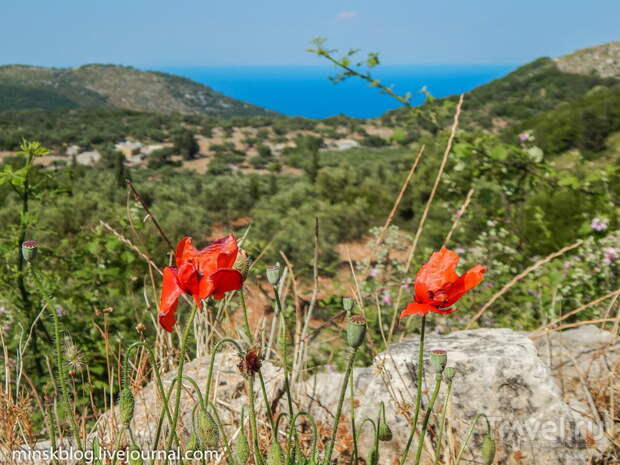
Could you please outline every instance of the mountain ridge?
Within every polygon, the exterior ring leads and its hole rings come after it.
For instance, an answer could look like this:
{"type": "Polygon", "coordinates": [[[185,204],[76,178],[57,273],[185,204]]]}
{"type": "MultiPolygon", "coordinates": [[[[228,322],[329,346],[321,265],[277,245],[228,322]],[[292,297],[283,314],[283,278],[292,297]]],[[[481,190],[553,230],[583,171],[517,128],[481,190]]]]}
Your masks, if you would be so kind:
{"type": "Polygon", "coordinates": [[[7,110],[41,108],[72,108],[105,106],[142,112],[159,113],[202,114],[226,116],[252,116],[275,115],[275,112],[229,97],[206,86],[184,77],[157,71],[142,71],[128,66],[104,64],[89,64],[74,68],[50,68],[27,65],[4,65],[0,67],[0,110],[7,110]]]}

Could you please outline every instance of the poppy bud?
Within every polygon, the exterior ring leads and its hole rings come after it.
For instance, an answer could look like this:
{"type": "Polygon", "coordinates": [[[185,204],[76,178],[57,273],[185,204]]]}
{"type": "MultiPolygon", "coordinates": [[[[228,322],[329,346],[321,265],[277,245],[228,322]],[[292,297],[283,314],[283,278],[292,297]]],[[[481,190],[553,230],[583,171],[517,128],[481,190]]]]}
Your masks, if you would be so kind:
{"type": "Polygon", "coordinates": [[[367,463],[370,465],[376,465],[378,464],[379,456],[378,449],[374,448],[370,450],[367,463]]]}
{"type": "Polygon", "coordinates": [[[134,444],[129,448],[128,453],[128,464],[131,465],[143,465],[144,463],[140,449],[134,444]]]}
{"type": "Polygon", "coordinates": [[[281,447],[277,441],[273,441],[268,452],[266,465],[285,465],[285,461],[283,452],[281,447]]]}
{"type": "Polygon", "coordinates": [[[239,271],[245,281],[250,265],[250,260],[245,250],[239,248],[237,255],[233,268],[238,271],[239,271]]]}
{"type": "Polygon", "coordinates": [[[481,450],[482,463],[485,465],[490,465],[493,463],[496,449],[494,441],[489,434],[486,434],[484,438],[482,443],[481,450]]]}
{"type": "Polygon", "coordinates": [[[444,374],[447,380],[450,381],[453,379],[456,374],[456,369],[453,367],[446,367],[444,371],[444,374]]]}
{"type": "Polygon", "coordinates": [[[201,408],[198,414],[196,433],[198,439],[202,447],[209,449],[216,449],[219,444],[219,435],[218,426],[209,412],[201,408]]]}
{"type": "Polygon", "coordinates": [[[281,265],[277,264],[276,265],[268,266],[266,272],[267,279],[269,283],[275,286],[279,281],[280,277],[280,266],[281,265]]]}
{"type": "Polygon", "coordinates": [[[342,305],[344,310],[348,312],[350,312],[353,307],[354,303],[353,299],[352,298],[347,296],[342,298],[342,305]]]}
{"type": "Polygon", "coordinates": [[[378,439],[381,441],[391,441],[393,437],[393,434],[387,423],[381,422],[378,428],[378,439]]]}
{"type": "Polygon", "coordinates": [[[120,395],[120,417],[122,425],[126,428],[129,428],[129,426],[133,417],[135,403],[133,394],[129,388],[126,387],[121,390],[120,395]]]}
{"type": "Polygon", "coordinates": [[[22,243],[21,247],[21,251],[23,259],[26,263],[31,263],[35,259],[38,247],[38,242],[33,240],[29,240],[22,243]]]}
{"type": "Polygon", "coordinates": [[[350,346],[355,349],[359,348],[362,344],[364,340],[366,332],[366,320],[363,316],[359,315],[355,315],[350,318],[346,329],[347,341],[350,346]]]}
{"type": "Polygon", "coordinates": [[[432,350],[430,358],[432,367],[434,372],[438,375],[442,374],[446,366],[447,362],[447,352],[444,350],[432,350]]]}
{"type": "Polygon", "coordinates": [[[194,451],[199,449],[200,447],[199,446],[198,439],[195,433],[193,431],[190,435],[186,444],[186,450],[189,451],[194,451]]]}
{"type": "Polygon", "coordinates": [[[382,441],[391,441],[393,437],[392,431],[386,421],[385,414],[385,409],[384,404],[385,403],[381,402],[380,411],[380,416],[378,430],[378,439],[382,441]]]}
{"type": "Polygon", "coordinates": [[[234,447],[234,454],[237,461],[240,465],[245,465],[248,459],[250,454],[249,445],[247,438],[242,427],[239,434],[237,437],[234,447]]]}

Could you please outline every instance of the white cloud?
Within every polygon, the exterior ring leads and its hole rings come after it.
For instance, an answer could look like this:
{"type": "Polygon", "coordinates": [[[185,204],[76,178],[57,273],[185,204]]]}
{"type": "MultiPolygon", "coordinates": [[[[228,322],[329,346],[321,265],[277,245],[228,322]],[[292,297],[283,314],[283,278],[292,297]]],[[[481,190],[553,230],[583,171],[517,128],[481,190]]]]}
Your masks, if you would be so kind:
{"type": "Polygon", "coordinates": [[[346,21],[351,20],[358,16],[358,12],[354,11],[350,10],[352,11],[342,11],[337,14],[337,19],[340,21],[346,21]]]}

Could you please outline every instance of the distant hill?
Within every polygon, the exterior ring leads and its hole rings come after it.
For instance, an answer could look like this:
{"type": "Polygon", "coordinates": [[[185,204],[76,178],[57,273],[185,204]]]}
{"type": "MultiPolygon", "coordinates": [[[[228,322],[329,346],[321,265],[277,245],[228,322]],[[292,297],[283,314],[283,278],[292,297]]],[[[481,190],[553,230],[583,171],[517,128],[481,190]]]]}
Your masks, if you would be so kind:
{"type": "Polygon", "coordinates": [[[228,97],[206,86],[186,78],[161,72],[140,71],[134,68],[122,66],[93,64],[76,68],[60,69],[18,65],[0,66],[0,110],[17,110],[38,108],[49,109],[91,107],[111,107],[142,112],[157,113],[203,114],[225,116],[249,116],[272,115],[276,113],[260,107],[228,97]]]}
{"type": "MultiPolygon", "coordinates": [[[[564,103],[572,102],[585,96],[594,87],[612,87],[620,83],[620,41],[582,50],[559,58],[540,58],[521,67],[503,77],[474,89],[466,94],[461,123],[462,127],[477,127],[498,132],[503,130],[507,127],[516,125],[553,109],[564,103]]],[[[438,99],[422,111],[439,111],[441,125],[450,125],[453,112],[447,102],[456,102],[457,96],[438,99]]],[[[404,123],[409,118],[407,110],[399,109],[385,115],[384,119],[397,123],[404,123]]]]}
{"type": "Polygon", "coordinates": [[[559,69],[564,72],[587,75],[594,75],[602,77],[620,78],[620,41],[616,41],[600,45],[579,50],[573,53],[560,57],[555,60],[559,69]]]}

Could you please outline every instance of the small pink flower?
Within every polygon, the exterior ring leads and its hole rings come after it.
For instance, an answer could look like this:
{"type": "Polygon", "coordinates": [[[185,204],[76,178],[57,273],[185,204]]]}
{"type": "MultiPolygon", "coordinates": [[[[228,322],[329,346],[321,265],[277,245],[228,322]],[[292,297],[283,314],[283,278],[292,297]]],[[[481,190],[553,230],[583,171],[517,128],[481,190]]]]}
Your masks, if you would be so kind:
{"type": "Polygon", "coordinates": [[[610,264],[616,261],[620,256],[620,249],[611,247],[604,249],[604,256],[603,260],[606,264],[610,264]]]}
{"type": "Polygon", "coordinates": [[[608,220],[604,218],[594,217],[596,218],[593,218],[590,225],[592,229],[596,231],[601,232],[606,230],[608,226],[608,220]]]}
{"type": "Polygon", "coordinates": [[[389,306],[393,304],[393,302],[390,294],[387,290],[383,292],[382,297],[382,301],[384,305],[388,305],[389,306]]]}
{"type": "Polygon", "coordinates": [[[379,273],[379,270],[377,268],[373,267],[369,272],[369,276],[373,278],[377,277],[379,273]]]}

